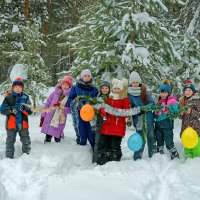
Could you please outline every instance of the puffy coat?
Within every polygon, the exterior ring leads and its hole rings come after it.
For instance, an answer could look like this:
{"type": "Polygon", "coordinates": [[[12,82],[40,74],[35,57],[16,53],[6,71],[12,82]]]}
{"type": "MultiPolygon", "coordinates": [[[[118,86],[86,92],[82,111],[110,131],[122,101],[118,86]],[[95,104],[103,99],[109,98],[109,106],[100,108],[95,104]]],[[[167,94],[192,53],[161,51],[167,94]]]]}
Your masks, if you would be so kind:
{"type": "MultiPolygon", "coordinates": [[[[108,135],[122,136],[122,138],[125,134],[126,128],[126,120],[125,122],[126,117],[118,117],[108,113],[106,113],[106,119],[103,124],[101,128],[101,134],[108,135]]],[[[115,100],[111,98],[107,98],[106,103],[110,105],[115,109],[130,109],[130,100],[127,98],[116,100],[115,100]]]]}
{"type": "Polygon", "coordinates": [[[189,106],[187,107],[191,108],[191,114],[187,115],[189,114],[185,114],[181,117],[182,119],[182,124],[181,133],[186,129],[184,128],[191,127],[195,130],[197,131],[199,138],[200,136],[200,97],[199,95],[195,95],[188,99],[188,100],[185,106],[189,106]]]}
{"type": "MultiPolygon", "coordinates": [[[[51,112],[47,113],[45,113],[45,112],[41,114],[41,117],[44,117],[44,122],[42,126],[41,132],[45,134],[47,134],[53,136],[57,138],[64,138],[64,133],[63,131],[66,124],[67,114],[71,113],[70,112],[70,108],[69,107],[65,107],[64,109],[65,123],[57,125],[59,126],[57,127],[50,126],[50,124],[55,112],[55,110],[51,112]]],[[[70,87],[68,90],[63,90],[58,86],[56,86],[55,89],[55,91],[50,94],[44,108],[48,108],[52,107],[59,102],[59,96],[63,93],[64,96],[69,96],[71,89],[70,87]]]]}
{"type": "Polygon", "coordinates": [[[0,110],[2,114],[7,116],[6,121],[6,130],[19,129],[27,129],[29,128],[28,119],[28,115],[32,114],[32,111],[27,107],[22,105],[23,103],[26,104],[31,104],[30,100],[28,95],[23,92],[19,94],[13,92],[8,96],[6,96],[0,108],[0,110]],[[17,113],[15,114],[12,112],[14,108],[15,109],[17,110],[17,113]]]}

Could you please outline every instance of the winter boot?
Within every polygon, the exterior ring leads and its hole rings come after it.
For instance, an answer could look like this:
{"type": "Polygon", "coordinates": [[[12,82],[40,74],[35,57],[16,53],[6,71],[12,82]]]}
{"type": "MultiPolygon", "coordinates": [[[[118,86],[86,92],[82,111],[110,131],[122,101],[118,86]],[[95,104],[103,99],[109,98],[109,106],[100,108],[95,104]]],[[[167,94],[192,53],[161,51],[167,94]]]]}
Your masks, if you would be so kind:
{"type": "Polygon", "coordinates": [[[44,142],[45,143],[50,143],[52,138],[52,136],[47,134],[46,135],[44,142]]]}
{"type": "Polygon", "coordinates": [[[175,147],[174,147],[170,149],[169,149],[171,160],[173,160],[175,158],[179,158],[179,155],[175,147]]]}
{"type": "Polygon", "coordinates": [[[157,152],[161,154],[164,154],[164,146],[161,146],[157,147],[157,152]]]}
{"type": "Polygon", "coordinates": [[[61,139],[59,138],[54,137],[55,142],[57,143],[61,141],[61,139]]]}

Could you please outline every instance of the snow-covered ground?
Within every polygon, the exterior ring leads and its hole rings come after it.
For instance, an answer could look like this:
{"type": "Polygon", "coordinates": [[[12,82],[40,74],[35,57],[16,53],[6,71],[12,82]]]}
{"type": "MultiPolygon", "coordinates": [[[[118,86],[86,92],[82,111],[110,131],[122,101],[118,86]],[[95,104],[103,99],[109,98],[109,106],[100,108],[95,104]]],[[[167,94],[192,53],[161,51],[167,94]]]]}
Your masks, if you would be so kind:
{"type": "MultiPolygon", "coordinates": [[[[168,155],[161,155],[157,154],[149,160],[146,149],[143,160],[134,162],[132,158],[132,153],[127,146],[127,140],[132,131],[128,129],[127,134],[122,143],[123,156],[121,162],[110,162],[103,166],[98,166],[91,163],[92,152],[89,145],[85,146],[77,146],[75,143],[75,135],[72,124],[72,120],[68,116],[65,132],[65,139],[60,143],[43,144],[44,136],[40,133],[39,122],[39,115],[34,116],[30,116],[30,132],[32,143],[32,150],[30,155],[21,155],[21,144],[18,137],[16,143],[15,159],[12,160],[5,158],[5,148],[6,132],[4,128],[5,117],[0,114],[0,200],[94,200],[186,200],[190,199],[195,200],[199,200],[200,196],[200,158],[184,160],[182,153],[183,149],[179,139],[180,121],[176,121],[175,131],[175,144],[181,156],[181,159],[171,161],[168,155]]],[[[3,98],[0,97],[0,104],[3,98]]]]}

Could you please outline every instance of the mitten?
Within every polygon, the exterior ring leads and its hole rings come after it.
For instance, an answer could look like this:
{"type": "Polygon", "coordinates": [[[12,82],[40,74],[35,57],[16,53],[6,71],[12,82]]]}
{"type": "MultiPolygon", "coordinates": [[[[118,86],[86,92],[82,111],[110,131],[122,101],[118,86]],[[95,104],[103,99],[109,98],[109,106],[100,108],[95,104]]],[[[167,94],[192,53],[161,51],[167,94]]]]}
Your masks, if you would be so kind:
{"type": "Polygon", "coordinates": [[[10,107],[10,112],[16,115],[17,113],[17,109],[14,107],[10,107]]]}
{"type": "Polygon", "coordinates": [[[42,126],[44,122],[44,117],[41,117],[40,119],[40,123],[39,127],[43,127],[42,126]]]}

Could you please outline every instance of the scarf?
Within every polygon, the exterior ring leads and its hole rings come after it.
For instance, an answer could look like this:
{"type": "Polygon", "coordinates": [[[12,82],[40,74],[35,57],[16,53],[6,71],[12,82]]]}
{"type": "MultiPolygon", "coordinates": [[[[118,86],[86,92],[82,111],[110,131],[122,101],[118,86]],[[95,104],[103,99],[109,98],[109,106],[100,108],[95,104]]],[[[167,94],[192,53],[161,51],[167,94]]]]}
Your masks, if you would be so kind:
{"type": "Polygon", "coordinates": [[[92,78],[89,82],[83,82],[82,78],[81,80],[80,78],[77,82],[78,87],[80,87],[82,89],[87,90],[91,90],[95,88],[95,86],[92,78]]]}
{"type": "MultiPolygon", "coordinates": [[[[63,110],[58,107],[57,107],[51,121],[50,126],[52,126],[58,128],[59,124],[63,124],[65,123],[65,119],[64,110],[63,110]]],[[[64,106],[66,103],[68,99],[68,96],[63,97],[65,98],[59,103],[64,106]]]]}
{"type": "Polygon", "coordinates": [[[133,96],[140,96],[141,94],[141,87],[128,87],[128,93],[133,96]]]}
{"type": "Polygon", "coordinates": [[[111,98],[115,100],[119,100],[120,99],[119,94],[115,94],[111,92],[109,96],[111,98]]]}

